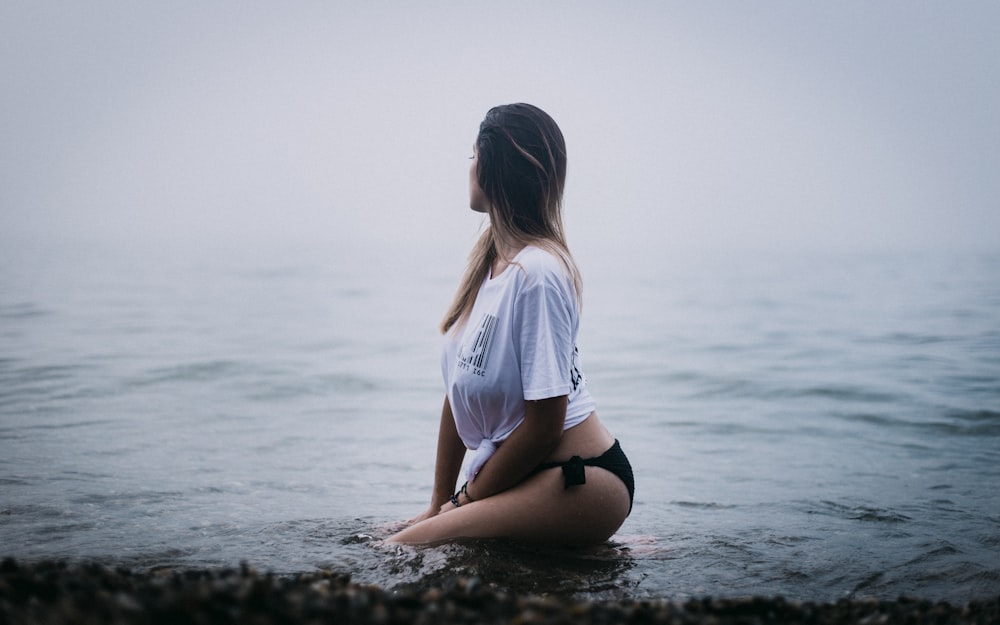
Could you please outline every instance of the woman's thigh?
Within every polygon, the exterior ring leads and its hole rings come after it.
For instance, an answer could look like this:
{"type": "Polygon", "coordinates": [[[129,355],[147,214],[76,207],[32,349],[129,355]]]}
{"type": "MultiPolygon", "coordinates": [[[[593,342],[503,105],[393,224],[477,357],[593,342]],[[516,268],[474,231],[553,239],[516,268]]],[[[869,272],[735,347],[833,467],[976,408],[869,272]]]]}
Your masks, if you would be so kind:
{"type": "Polygon", "coordinates": [[[597,544],[607,539],[621,526],[629,511],[629,496],[624,483],[612,473],[598,467],[586,467],[586,484],[564,488],[563,471],[557,468],[546,470],[528,479],[507,491],[438,515],[407,528],[389,539],[393,542],[416,544],[436,543],[459,538],[510,538],[522,541],[572,546],[597,544]]]}

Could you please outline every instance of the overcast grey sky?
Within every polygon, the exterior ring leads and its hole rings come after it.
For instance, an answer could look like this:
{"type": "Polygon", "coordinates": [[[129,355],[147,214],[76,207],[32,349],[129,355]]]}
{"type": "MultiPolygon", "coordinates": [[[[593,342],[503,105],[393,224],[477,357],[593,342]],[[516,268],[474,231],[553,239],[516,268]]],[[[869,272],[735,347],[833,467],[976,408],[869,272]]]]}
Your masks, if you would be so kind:
{"type": "Polygon", "coordinates": [[[777,246],[873,248],[970,246],[998,250],[1000,242],[1000,1],[683,2],[107,2],[46,2],[7,0],[0,4],[0,225],[7,234],[96,232],[113,237],[214,237],[235,241],[272,237],[468,243],[479,220],[467,211],[468,156],[478,123],[490,105],[514,101],[531,101],[551,113],[563,129],[571,152],[566,213],[573,244],[593,249],[777,246]]]}

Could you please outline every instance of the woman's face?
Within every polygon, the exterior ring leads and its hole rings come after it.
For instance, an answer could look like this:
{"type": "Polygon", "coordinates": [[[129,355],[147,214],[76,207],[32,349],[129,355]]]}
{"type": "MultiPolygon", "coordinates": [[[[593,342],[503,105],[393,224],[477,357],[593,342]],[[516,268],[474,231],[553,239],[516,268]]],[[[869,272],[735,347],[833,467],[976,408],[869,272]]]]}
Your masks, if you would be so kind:
{"type": "Polygon", "coordinates": [[[477,173],[478,165],[478,151],[474,144],[473,149],[473,156],[471,160],[469,186],[470,204],[470,208],[474,211],[486,214],[488,202],[478,182],[478,177],[477,173]]]}

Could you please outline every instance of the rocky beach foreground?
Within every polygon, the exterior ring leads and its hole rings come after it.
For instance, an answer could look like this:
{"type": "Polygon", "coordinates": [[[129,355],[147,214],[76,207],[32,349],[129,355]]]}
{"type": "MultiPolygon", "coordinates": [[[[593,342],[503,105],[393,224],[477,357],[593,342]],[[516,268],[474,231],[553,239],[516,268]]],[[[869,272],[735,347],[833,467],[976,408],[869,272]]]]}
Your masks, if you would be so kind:
{"type": "Polygon", "coordinates": [[[824,603],[789,601],[779,598],[656,600],[582,600],[566,596],[520,595],[497,589],[474,578],[458,577],[426,587],[412,586],[390,590],[352,583],[348,575],[323,571],[293,575],[262,574],[249,568],[206,570],[157,569],[137,571],[94,563],[37,562],[28,564],[9,559],[0,564],[0,625],[36,623],[276,623],[441,624],[464,623],[571,624],[655,623],[711,625],[785,623],[883,625],[901,623],[913,625],[962,623],[983,624],[1000,623],[1000,596],[959,605],[908,598],[894,600],[858,599],[824,603]]]}

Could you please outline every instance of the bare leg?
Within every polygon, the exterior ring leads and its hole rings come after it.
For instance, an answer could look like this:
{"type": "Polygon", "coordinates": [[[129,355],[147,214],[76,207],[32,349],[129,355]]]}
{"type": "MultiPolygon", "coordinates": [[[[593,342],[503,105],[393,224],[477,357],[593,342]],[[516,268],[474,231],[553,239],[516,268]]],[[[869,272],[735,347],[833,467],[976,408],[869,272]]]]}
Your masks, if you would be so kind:
{"type": "Polygon", "coordinates": [[[417,523],[389,538],[388,542],[415,544],[432,544],[459,538],[509,538],[530,542],[542,542],[553,545],[580,546],[597,544],[606,540],[622,525],[629,511],[628,492],[623,482],[615,475],[599,467],[586,467],[586,483],[565,489],[562,471],[557,468],[544,471],[497,495],[465,505],[417,523]]]}

